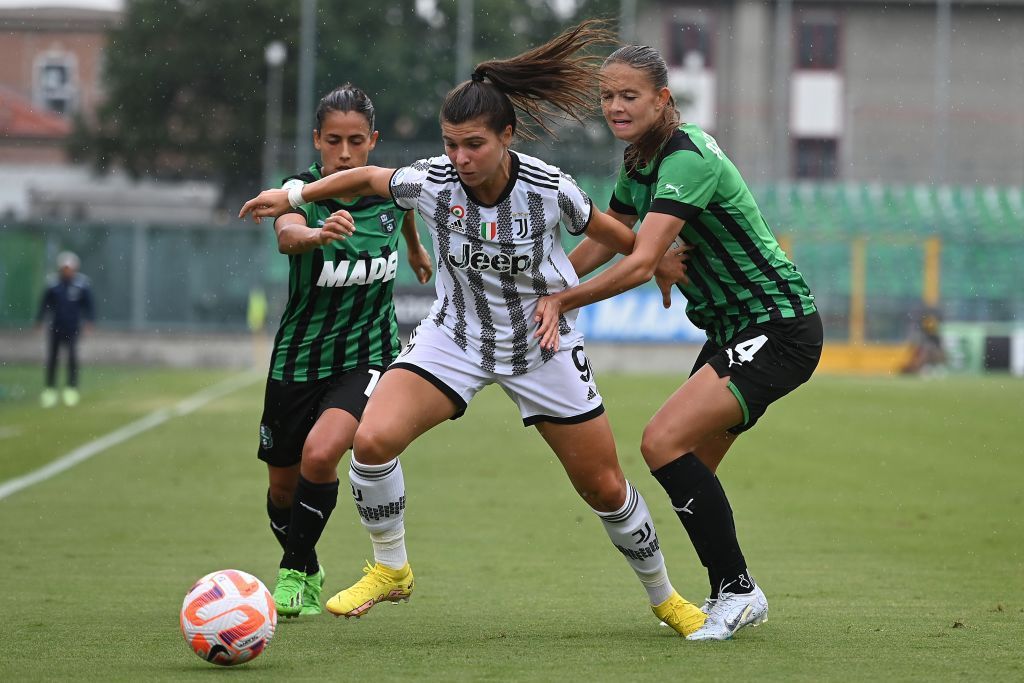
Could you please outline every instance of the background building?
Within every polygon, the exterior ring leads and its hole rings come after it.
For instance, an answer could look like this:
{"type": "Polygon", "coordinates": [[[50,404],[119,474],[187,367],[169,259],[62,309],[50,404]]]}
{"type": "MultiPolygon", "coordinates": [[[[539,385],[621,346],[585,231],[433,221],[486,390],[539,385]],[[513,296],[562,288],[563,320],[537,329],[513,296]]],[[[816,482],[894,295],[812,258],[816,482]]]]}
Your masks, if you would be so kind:
{"type": "Polygon", "coordinates": [[[796,178],[865,182],[1007,185],[1024,185],[1024,3],[1018,0],[986,1],[915,0],[897,3],[874,0],[719,0],[714,2],[658,1],[645,4],[637,24],[639,40],[661,48],[672,69],[672,88],[692,99],[686,117],[712,131],[752,182],[796,178]]]}
{"type": "Polygon", "coordinates": [[[103,71],[109,35],[124,19],[122,0],[52,0],[48,2],[0,1],[0,202],[0,215],[9,219],[84,222],[135,221],[207,222],[213,218],[213,206],[219,197],[219,189],[194,183],[141,182],[122,173],[99,174],[88,162],[76,163],[71,157],[69,142],[77,122],[93,126],[105,97],[103,71]],[[124,202],[129,188],[137,193],[138,201],[124,202]]]}
{"type": "Polygon", "coordinates": [[[78,7],[0,7],[0,106],[0,163],[66,163],[68,159],[65,145],[73,117],[78,116],[91,121],[103,96],[101,72],[108,32],[120,21],[121,11],[109,8],[110,2],[78,7]]]}
{"type": "MultiPolygon", "coordinates": [[[[288,269],[268,230],[228,215],[256,186],[291,170],[294,155],[309,155],[307,123],[317,94],[343,80],[372,84],[382,137],[372,161],[389,167],[439,153],[435,102],[469,69],[462,62],[514,53],[589,15],[609,15],[608,2],[575,0],[576,15],[536,22],[499,0],[461,0],[457,17],[450,6],[404,0],[391,3],[385,28],[375,10],[331,4],[252,2],[267,34],[236,42],[220,40],[238,30],[238,15],[228,4],[121,3],[116,0],[54,0],[50,3],[0,1],[4,61],[0,68],[0,256],[0,328],[28,325],[52,258],[62,247],[77,250],[103,296],[99,312],[105,329],[241,332],[247,327],[246,308],[253,293],[266,292],[271,322],[283,304],[288,269]],[[74,117],[100,123],[99,140],[121,151],[103,159],[149,178],[141,185],[123,172],[100,176],[90,166],[69,164],[65,144],[74,117]],[[317,39],[316,29],[344,19],[367,33],[358,46],[317,39]],[[267,45],[285,44],[284,61],[267,61],[267,45]],[[367,54],[390,54],[386,77],[367,54]],[[407,51],[407,34],[423,34],[419,50],[407,51]],[[312,7],[316,17],[309,32],[299,26],[312,7]],[[220,69],[194,70],[196,61],[216,62],[220,69]]],[[[1024,258],[1024,1],[878,0],[621,0],[623,37],[660,48],[685,117],[710,131],[740,168],[769,223],[814,290],[833,350],[846,341],[852,352],[823,362],[879,370],[895,367],[924,310],[940,312],[953,357],[962,368],[1005,367],[1008,347],[1024,360],[1024,290],[1019,286],[1024,258]]],[[[657,291],[643,288],[584,310],[579,320],[590,340],[620,343],[696,343],[701,333],[661,307],[657,291]]],[[[564,130],[560,141],[516,142],[517,149],[546,158],[574,175],[601,207],[608,201],[622,149],[597,120],[591,126],[564,130]]],[[[419,320],[433,298],[403,265],[397,281],[399,319],[408,326],[419,320]]]]}

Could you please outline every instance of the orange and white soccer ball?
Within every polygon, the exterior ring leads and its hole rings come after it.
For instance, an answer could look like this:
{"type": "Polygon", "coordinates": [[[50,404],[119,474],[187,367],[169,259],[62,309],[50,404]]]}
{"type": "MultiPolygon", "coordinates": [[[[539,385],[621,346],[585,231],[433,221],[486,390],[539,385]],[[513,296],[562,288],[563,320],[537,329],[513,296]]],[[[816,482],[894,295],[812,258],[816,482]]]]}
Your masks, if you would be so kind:
{"type": "Polygon", "coordinates": [[[228,569],[207,574],[196,582],[185,597],[180,614],[181,629],[187,643],[198,656],[212,663],[225,666],[240,664],[255,658],[266,648],[275,633],[277,614],[272,595],[259,579],[243,571],[228,569]]]}

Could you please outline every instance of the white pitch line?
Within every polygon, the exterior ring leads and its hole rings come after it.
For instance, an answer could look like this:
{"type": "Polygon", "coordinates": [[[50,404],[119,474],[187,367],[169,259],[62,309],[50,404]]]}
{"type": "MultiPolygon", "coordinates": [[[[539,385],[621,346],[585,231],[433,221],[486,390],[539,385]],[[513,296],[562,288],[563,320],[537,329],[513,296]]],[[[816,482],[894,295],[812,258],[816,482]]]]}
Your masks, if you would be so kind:
{"type": "Polygon", "coordinates": [[[104,451],[175,417],[181,417],[197,410],[210,402],[256,382],[262,376],[256,373],[246,372],[229,378],[203,390],[181,401],[173,407],[160,409],[80,447],[38,469],[23,476],[8,480],[0,485],[0,501],[35,484],[45,481],[104,451]]]}

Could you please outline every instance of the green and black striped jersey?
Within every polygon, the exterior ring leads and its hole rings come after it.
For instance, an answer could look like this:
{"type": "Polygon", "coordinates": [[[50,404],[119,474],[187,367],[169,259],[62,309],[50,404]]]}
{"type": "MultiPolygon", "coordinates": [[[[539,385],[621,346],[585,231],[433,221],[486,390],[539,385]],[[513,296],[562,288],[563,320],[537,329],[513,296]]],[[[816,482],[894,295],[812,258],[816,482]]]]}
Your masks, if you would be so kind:
{"type": "Polygon", "coordinates": [[[693,124],[681,124],[650,165],[631,171],[622,166],[609,206],[618,213],[638,216],[641,220],[650,212],[673,215],[686,221],[679,237],[693,248],[686,268],[691,284],[678,286],[687,299],[687,316],[717,344],[723,344],[748,325],[777,319],[799,317],[816,311],[810,289],[778,243],[739,172],[710,135],[693,124]]]}
{"type": "MultiPolygon", "coordinates": [[[[303,214],[309,227],[319,227],[332,212],[343,209],[350,212],[356,224],[356,232],[347,239],[300,254],[289,255],[289,296],[275,341],[270,367],[270,378],[288,381],[311,381],[328,377],[362,365],[388,365],[401,351],[393,299],[394,281],[398,265],[398,243],[405,211],[396,207],[391,199],[368,197],[351,202],[330,200],[303,205],[293,212],[303,214]]],[[[317,163],[306,172],[287,179],[285,185],[295,181],[310,182],[321,177],[321,168],[317,163]]]]}

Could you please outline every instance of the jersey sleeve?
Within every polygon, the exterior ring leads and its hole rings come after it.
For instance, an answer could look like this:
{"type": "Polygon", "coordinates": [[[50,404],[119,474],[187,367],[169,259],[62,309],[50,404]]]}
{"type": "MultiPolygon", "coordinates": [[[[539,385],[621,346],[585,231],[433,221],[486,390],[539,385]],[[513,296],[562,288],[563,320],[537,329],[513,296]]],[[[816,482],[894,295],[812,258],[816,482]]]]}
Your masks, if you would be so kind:
{"type": "Polygon", "coordinates": [[[95,311],[93,299],[91,291],[91,282],[88,277],[80,274],[80,280],[79,282],[82,293],[80,301],[80,306],[84,319],[91,323],[95,321],[95,311]]]}
{"type": "Polygon", "coordinates": [[[565,173],[560,173],[557,199],[562,221],[569,233],[573,235],[579,235],[584,232],[590,220],[593,209],[593,203],[589,197],[577,184],[573,178],[565,173]]]}
{"type": "Polygon", "coordinates": [[[37,322],[42,322],[46,314],[54,309],[54,288],[52,283],[48,279],[46,288],[40,303],[36,319],[37,322]]]}
{"type": "Polygon", "coordinates": [[[638,215],[638,211],[633,204],[633,200],[629,191],[629,180],[624,166],[621,166],[620,171],[609,202],[609,208],[618,213],[625,215],[638,215]]]}
{"type": "Polygon", "coordinates": [[[419,198],[430,166],[429,160],[423,159],[418,161],[411,165],[397,169],[392,175],[389,182],[389,188],[393,201],[398,208],[407,211],[415,209],[419,198]]]}
{"type": "Polygon", "coordinates": [[[686,220],[691,220],[705,210],[713,197],[718,184],[718,173],[720,166],[714,163],[718,159],[710,155],[702,155],[689,150],[682,150],[668,155],[662,162],[658,171],[657,183],[650,211],[674,216],[686,220]]]}

